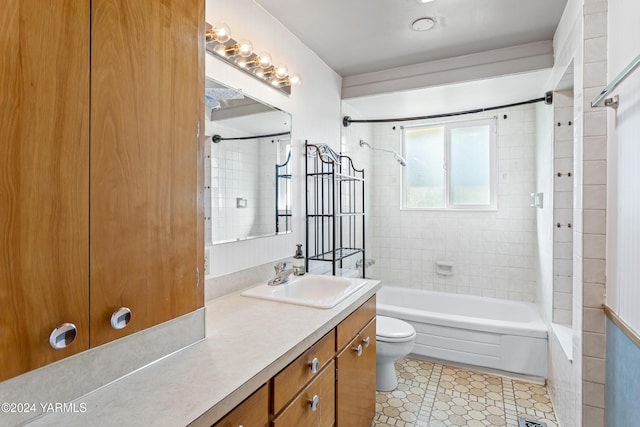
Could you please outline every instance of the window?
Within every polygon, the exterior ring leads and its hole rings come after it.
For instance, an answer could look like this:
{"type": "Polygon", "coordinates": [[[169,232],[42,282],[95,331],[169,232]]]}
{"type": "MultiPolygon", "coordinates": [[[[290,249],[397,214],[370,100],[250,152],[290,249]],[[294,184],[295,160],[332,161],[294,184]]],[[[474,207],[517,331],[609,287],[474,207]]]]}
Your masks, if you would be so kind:
{"type": "Polygon", "coordinates": [[[486,119],[453,123],[408,127],[403,128],[403,150],[408,165],[404,168],[403,191],[403,207],[407,209],[495,209],[496,163],[496,126],[495,119],[486,119]]]}

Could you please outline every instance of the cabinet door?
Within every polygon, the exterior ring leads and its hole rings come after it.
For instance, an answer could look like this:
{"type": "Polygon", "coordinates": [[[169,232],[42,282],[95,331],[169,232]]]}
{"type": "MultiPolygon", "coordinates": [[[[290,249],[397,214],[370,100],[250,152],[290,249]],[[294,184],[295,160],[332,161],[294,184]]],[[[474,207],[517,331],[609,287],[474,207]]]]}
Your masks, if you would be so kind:
{"type": "Polygon", "coordinates": [[[88,348],[88,140],[89,88],[89,0],[3,0],[0,9],[0,310],[0,381],[44,365],[88,348]],[[74,342],[67,348],[55,350],[49,345],[49,336],[54,328],[66,322],[75,324],[78,331],[74,342]]]}
{"type": "Polygon", "coordinates": [[[340,427],[369,426],[375,414],[376,378],[376,326],[374,318],[366,327],[336,358],[336,365],[338,373],[336,387],[336,425],[340,427]]]}
{"type": "Polygon", "coordinates": [[[282,411],[274,420],[272,424],[273,427],[332,427],[335,423],[335,362],[332,360],[319,374],[314,380],[303,389],[287,408],[282,411]]]}
{"type": "Polygon", "coordinates": [[[203,110],[204,76],[204,0],[92,0],[91,58],[90,213],[91,346],[98,345],[190,312],[203,305],[203,270],[202,137],[197,136],[203,110]],[[120,306],[131,309],[131,322],[125,329],[115,330],[110,325],[110,317],[120,306]]]}
{"type": "Polygon", "coordinates": [[[264,385],[215,424],[214,427],[236,427],[240,426],[247,427],[265,427],[269,419],[269,401],[268,386],[264,385]]]}

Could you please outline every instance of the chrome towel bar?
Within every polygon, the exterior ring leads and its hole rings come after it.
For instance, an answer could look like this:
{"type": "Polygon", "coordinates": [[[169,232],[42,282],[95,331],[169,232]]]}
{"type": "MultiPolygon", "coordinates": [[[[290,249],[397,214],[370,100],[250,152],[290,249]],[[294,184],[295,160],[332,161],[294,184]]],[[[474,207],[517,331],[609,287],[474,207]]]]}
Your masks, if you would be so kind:
{"type": "Polygon", "coordinates": [[[619,104],[619,99],[618,95],[609,97],[609,94],[630,74],[640,65],[640,55],[638,55],[624,70],[615,77],[591,103],[592,108],[605,107],[617,108],[619,104]]]}

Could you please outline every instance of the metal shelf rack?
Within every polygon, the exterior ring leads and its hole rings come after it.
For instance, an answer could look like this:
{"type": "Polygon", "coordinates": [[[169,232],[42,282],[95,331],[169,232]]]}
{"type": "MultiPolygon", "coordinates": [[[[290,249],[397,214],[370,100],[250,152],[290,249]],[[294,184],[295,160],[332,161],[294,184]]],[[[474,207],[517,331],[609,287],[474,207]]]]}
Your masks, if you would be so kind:
{"type": "Polygon", "coordinates": [[[333,275],[337,275],[358,271],[358,259],[362,265],[362,272],[357,274],[365,278],[365,228],[364,169],[356,169],[351,158],[337,153],[325,144],[312,144],[305,140],[306,210],[306,238],[307,270],[314,269],[317,263],[329,263],[329,270],[333,275]]]}
{"type": "Polygon", "coordinates": [[[289,150],[286,160],[281,164],[275,164],[275,196],[276,204],[275,208],[276,234],[291,230],[292,212],[289,198],[291,193],[291,173],[290,169],[291,151],[289,150]]]}

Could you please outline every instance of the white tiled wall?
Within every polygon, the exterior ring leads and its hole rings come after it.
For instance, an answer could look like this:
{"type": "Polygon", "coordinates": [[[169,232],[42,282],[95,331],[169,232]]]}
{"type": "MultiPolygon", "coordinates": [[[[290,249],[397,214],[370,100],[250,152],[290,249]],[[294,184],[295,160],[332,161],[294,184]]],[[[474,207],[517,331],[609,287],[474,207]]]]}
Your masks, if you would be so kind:
{"type": "MultiPolygon", "coordinates": [[[[549,361],[548,386],[559,424],[564,427],[581,427],[582,413],[581,407],[582,397],[582,323],[581,308],[582,304],[581,291],[574,292],[572,311],[572,324],[570,332],[572,360],[568,358],[556,333],[556,328],[549,328],[549,361]]],[[[582,57],[583,41],[583,0],[569,0],[555,35],[554,40],[555,61],[550,86],[555,87],[562,79],[572,62],[574,74],[574,159],[580,146],[579,142],[582,138],[582,122],[581,115],[583,102],[582,75],[583,61],[582,57]]],[[[574,238],[573,257],[573,265],[578,267],[574,272],[573,283],[565,283],[565,287],[571,287],[575,290],[579,289],[582,273],[579,255],[576,251],[580,246],[574,238]]],[[[581,199],[581,192],[575,185],[580,168],[577,164],[574,171],[574,200],[570,207],[578,206],[581,199]]],[[[578,225],[574,219],[573,223],[574,237],[578,225]]]]}
{"type": "MultiPolygon", "coordinates": [[[[409,211],[400,209],[400,200],[402,169],[390,153],[372,152],[371,195],[371,256],[376,262],[372,274],[386,284],[422,289],[535,302],[537,289],[536,211],[531,206],[531,194],[536,189],[535,154],[536,108],[532,105],[470,116],[466,119],[498,116],[498,211],[409,211]],[[455,262],[454,275],[446,276],[436,273],[435,264],[439,260],[455,262]]],[[[377,147],[402,152],[400,124],[373,125],[372,144],[377,147]]]]}
{"type": "MultiPolygon", "coordinates": [[[[361,139],[372,144],[372,126],[365,124],[354,124],[354,125],[342,128],[341,148],[340,149],[342,153],[352,158],[355,167],[364,170],[365,178],[365,184],[364,188],[365,202],[364,206],[365,216],[365,256],[368,260],[373,258],[371,243],[372,230],[371,215],[371,205],[373,180],[376,172],[373,166],[373,152],[366,147],[360,147],[359,142],[361,139]]],[[[342,106],[342,115],[346,116],[361,117],[361,114],[354,108],[343,101],[342,106]]],[[[372,277],[375,273],[375,265],[365,269],[365,273],[366,277],[372,277]]]]}
{"type": "MultiPolygon", "coordinates": [[[[274,213],[275,209],[274,168],[277,150],[271,140],[262,138],[237,141],[222,141],[218,143],[208,142],[208,153],[206,153],[205,172],[207,178],[205,196],[206,205],[205,218],[205,239],[207,243],[234,240],[239,237],[256,236],[275,233],[274,213]],[[246,207],[238,207],[236,198],[241,198],[246,201],[246,207]],[[274,163],[269,163],[264,159],[272,159],[274,163]]],[[[236,129],[222,129],[218,126],[215,133],[220,133],[226,138],[243,137],[236,129]]],[[[213,134],[207,128],[207,135],[213,134]]],[[[206,122],[208,126],[212,122],[206,122]]]]}
{"type": "Polygon", "coordinates": [[[591,108],[590,103],[593,98],[590,93],[602,90],[608,83],[607,70],[607,51],[601,47],[607,44],[608,26],[607,28],[608,0],[585,0],[583,11],[584,21],[584,39],[583,52],[584,58],[582,86],[584,93],[582,136],[576,158],[577,169],[581,169],[581,182],[577,182],[582,191],[582,202],[576,205],[582,209],[576,211],[578,222],[576,232],[581,237],[581,244],[577,251],[582,260],[582,280],[578,282],[581,299],[583,343],[582,350],[582,425],[586,427],[603,427],[605,423],[605,378],[600,375],[594,375],[594,370],[602,369],[605,364],[605,317],[602,308],[606,283],[606,256],[605,249],[606,233],[597,232],[585,227],[585,217],[593,220],[593,216],[599,216],[604,220],[607,208],[607,179],[606,175],[607,161],[607,152],[589,152],[586,147],[597,140],[604,141],[607,137],[607,113],[605,108],[591,108]]]}
{"type": "Polygon", "coordinates": [[[573,89],[554,93],[554,222],[554,232],[553,311],[553,322],[565,325],[572,325],[573,284],[573,197],[574,169],[573,160],[574,130],[573,89]]]}

